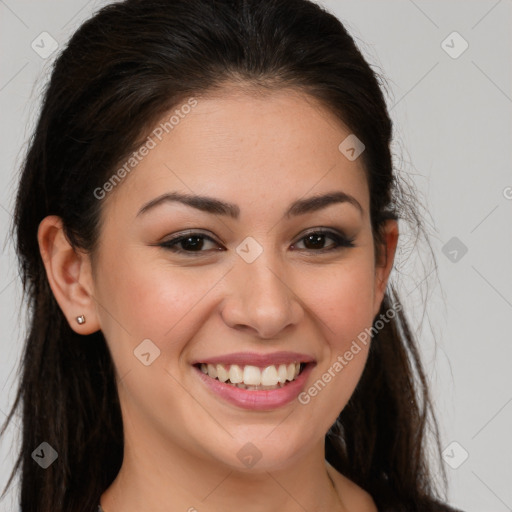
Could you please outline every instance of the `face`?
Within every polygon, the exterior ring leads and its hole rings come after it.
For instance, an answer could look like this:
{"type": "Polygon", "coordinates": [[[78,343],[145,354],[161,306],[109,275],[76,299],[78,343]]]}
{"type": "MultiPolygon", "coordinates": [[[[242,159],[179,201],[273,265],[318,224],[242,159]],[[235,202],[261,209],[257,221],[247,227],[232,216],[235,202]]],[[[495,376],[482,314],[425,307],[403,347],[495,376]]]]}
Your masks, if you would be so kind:
{"type": "Polygon", "coordinates": [[[259,469],[284,468],[319,444],[353,392],[365,365],[369,345],[360,343],[357,353],[352,342],[371,325],[382,299],[384,270],[376,266],[369,212],[369,192],[361,158],[351,161],[337,147],[351,132],[312,99],[288,89],[265,94],[225,93],[202,98],[159,140],[153,131],[151,149],[102,202],[103,223],[92,275],[97,317],[115,364],[126,436],[159,439],[163,450],[183,451],[193,457],[241,468],[247,455],[261,457],[259,469]]]}

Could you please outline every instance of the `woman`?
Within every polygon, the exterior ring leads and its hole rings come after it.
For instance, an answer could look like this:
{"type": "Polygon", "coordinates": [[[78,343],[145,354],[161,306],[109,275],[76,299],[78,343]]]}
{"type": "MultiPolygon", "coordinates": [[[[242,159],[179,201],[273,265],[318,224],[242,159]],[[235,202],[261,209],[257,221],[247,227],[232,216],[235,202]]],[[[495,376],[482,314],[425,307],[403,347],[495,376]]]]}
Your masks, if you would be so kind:
{"type": "Polygon", "coordinates": [[[390,144],[392,126],[378,80],[339,21],[308,0],[128,0],[105,7],[77,31],[56,62],[21,176],[15,218],[17,248],[31,315],[19,391],[11,415],[19,405],[23,410],[23,440],[16,468],[21,470],[21,511],[208,511],[229,510],[430,511],[451,510],[440,502],[425,450],[429,424],[436,428],[418,352],[390,278],[398,239],[398,219],[407,214],[393,172],[390,144]]]}

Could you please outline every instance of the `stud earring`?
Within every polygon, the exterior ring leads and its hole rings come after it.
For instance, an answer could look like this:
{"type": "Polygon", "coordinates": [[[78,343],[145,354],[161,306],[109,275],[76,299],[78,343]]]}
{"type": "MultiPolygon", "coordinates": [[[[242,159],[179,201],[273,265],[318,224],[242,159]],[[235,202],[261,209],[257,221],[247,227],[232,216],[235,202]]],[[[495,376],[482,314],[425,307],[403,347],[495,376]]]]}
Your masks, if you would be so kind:
{"type": "Polygon", "coordinates": [[[84,324],[86,321],[85,316],[83,315],[79,315],[81,316],[77,316],[76,319],[77,323],[80,325],[84,324]]]}

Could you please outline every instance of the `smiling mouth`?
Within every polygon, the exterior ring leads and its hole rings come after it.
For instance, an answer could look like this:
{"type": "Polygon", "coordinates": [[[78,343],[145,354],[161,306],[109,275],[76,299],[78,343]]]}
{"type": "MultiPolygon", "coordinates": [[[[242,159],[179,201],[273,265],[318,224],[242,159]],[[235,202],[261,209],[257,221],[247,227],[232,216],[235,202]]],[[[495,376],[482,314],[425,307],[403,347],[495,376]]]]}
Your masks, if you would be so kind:
{"type": "Polygon", "coordinates": [[[198,363],[195,366],[206,375],[223,383],[246,390],[253,391],[280,389],[296,379],[302,372],[308,363],[293,362],[286,364],[272,365],[261,367],[250,365],[230,365],[220,364],[198,363]]]}

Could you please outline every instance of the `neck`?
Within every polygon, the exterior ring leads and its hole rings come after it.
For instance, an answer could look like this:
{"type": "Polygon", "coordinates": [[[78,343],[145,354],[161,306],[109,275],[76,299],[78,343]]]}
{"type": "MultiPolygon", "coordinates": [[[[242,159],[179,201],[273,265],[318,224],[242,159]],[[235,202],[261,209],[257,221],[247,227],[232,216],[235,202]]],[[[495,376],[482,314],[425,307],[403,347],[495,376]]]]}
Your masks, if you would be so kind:
{"type": "Polygon", "coordinates": [[[139,512],[144,509],[159,512],[185,511],[190,512],[218,512],[228,510],[243,510],[247,512],[296,512],[306,510],[341,512],[346,511],[329,475],[324,456],[323,440],[308,453],[291,464],[280,468],[256,471],[257,464],[250,470],[245,471],[184,451],[178,446],[166,446],[163,450],[161,444],[135,438],[135,442],[125,441],[125,452],[121,470],[112,484],[100,498],[104,512],[139,512]]]}

